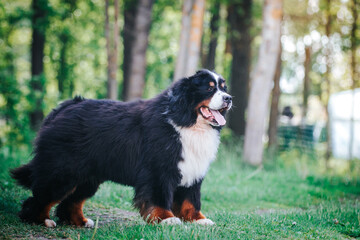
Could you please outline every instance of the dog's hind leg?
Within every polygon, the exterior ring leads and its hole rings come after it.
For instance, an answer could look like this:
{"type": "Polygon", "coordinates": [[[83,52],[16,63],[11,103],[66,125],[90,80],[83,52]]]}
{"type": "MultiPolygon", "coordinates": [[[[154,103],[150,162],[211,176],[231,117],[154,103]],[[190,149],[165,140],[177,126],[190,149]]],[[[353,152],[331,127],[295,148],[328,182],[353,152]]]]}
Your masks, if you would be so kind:
{"type": "Polygon", "coordinates": [[[43,224],[48,227],[55,227],[56,223],[50,219],[50,211],[52,207],[56,204],[62,200],[65,196],[73,191],[74,187],[71,188],[70,185],[68,188],[64,187],[59,189],[54,187],[50,187],[38,186],[39,187],[34,187],[33,192],[33,197],[30,197],[23,203],[22,208],[18,216],[24,221],[32,223],[43,224]]]}
{"type": "Polygon", "coordinates": [[[55,227],[56,223],[50,219],[49,213],[51,209],[58,201],[50,201],[44,202],[40,200],[35,197],[30,197],[24,203],[23,202],[22,209],[19,214],[20,219],[27,222],[41,224],[45,224],[45,226],[50,227],[55,227]]]}
{"type": "Polygon", "coordinates": [[[83,212],[83,206],[86,200],[95,194],[100,184],[99,182],[88,182],[77,186],[75,191],[63,200],[58,206],[56,210],[56,214],[61,222],[78,226],[89,227],[94,227],[94,222],[90,219],[84,217],[83,212]]]}

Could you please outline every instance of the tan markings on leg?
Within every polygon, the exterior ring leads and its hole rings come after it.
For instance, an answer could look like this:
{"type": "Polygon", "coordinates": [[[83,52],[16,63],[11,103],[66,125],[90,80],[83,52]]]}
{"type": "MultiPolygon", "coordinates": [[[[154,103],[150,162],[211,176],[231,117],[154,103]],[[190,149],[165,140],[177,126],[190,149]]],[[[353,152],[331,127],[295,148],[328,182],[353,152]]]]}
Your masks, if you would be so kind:
{"type": "Polygon", "coordinates": [[[153,206],[145,208],[145,204],[143,204],[140,210],[140,213],[144,220],[148,222],[149,223],[158,223],[162,220],[169,218],[174,217],[174,214],[169,210],[168,210],[158,207],[153,206]]]}
{"type": "Polygon", "coordinates": [[[181,205],[177,204],[179,203],[174,202],[172,208],[172,212],[173,212],[175,216],[179,216],[180,214],[181,209],[181,205]]]}
{"type": "Polygon", "coordinates": [[[85,202],[85,200],[82,200],[82,201],[74,203],[70,206],[70,220],[69,218],[70,224],[72,224],[78,226],[84,226],[84,225],[87,221],[88,220],[84,217],[82,209],[85,202]]]}
{"type": "Polygon", "coordinates": [[[187,200],[186,200],[182,203],[181,208],[178,204],[174,203],[173,208],[174,215],[185,221],[193,221],[207,218],[199,211],[197,211],[191,202],[187,200]]]}
{"type": "Polygon", "coordinates": [[[50,219],[49,214],[52,207],[58,203],[58,201],[53,201],[55,202],[52,202],[46,205],[40,213],[39,212],[38,218],[39,222],[44,222],[46,218],[47,219],[50,219]]]}

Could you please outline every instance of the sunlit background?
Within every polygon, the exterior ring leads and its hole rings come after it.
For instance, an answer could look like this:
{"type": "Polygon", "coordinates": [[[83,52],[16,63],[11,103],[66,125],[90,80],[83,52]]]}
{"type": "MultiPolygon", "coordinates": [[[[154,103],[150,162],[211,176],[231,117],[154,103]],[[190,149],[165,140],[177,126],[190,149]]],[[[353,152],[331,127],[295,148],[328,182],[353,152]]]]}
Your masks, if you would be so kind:
{"type": "MultiPolygon", "coordinates": [[[[335,159],[360,158],[359,92],[353,95],[348,90],[359,87],[359,68],[357,63],[359,58],[359,36],[358,23],[354,21],[354,7],[352,1],[284,0],[281,42],[282,47],[280,84],[281,92],[278,108],[280,121],[278,133],[280,148],[285,146],[289,150],[297,146],[308,152],[314,153],[320,160],[325,158],[325,151],[335,151],[330,158],[335,159]],[[294,116],[286,122],[281,121],[281,113],[285,106],[290,107],[294,116]],[[306,89],[307,107],[304,113],[304,81],[306,75],[309,80],[309,89],[306,89]],[[329,144],[330,150],[326,150],[326,143],[333,138],[329,144]],[[328,119],[327,107],[333,114],[328,119]],[[309,70],[305,69],[306,60],[310,65],[309,70]],[[328,132],[333,132],[332,137],[327,137],[328,132]],[[326,124],[330,119],[329,131],[326,124]],[[334,101],[327,105],[330,98],[334,101]],[[345,105],[350,109],[344,110],[345,105]],[[346,112],[338,113],[341,109],[346,112]],[[353,146],[351,151],[350,140],[353,146]],[[353,97],[355,101],[352,108],[353,97]]],[[[107,64],[106,41],[104,33],[104,1],[97,0],[87,1],[62,1],[52,0],[47,3],[49,12],[43,61],[45,82],[42,106],[45,115],[60,102],[75,95],[81,95],[87,98],[106,98],[107,64]],[[58,81],[61,76],[64,80],[64,92],[59,94],[58,81]],[[64,44],[66,37],[66,51],[64,44]]],[[[34,135],[29,128],[28,112],[33,107],[29,96],[32,90],[29,84],[31,77],[30,45],[32,40],[31,1],[5,1],[0,4],[1,23],[0,28],[1,73],[0,103],[1,115],[0,124],[1,150],[7,152],[15,144],[29,144],[34,135]]],[[[151,23],[146,54],[146,71],[143,98],[151,98],[172,84],[179,45],[181,27],[182,5],[180,1],[159,0],[153,4],[151,23]]],[[[209,1],[206,5],[198,68],[206,67],[205,63],[211,36],[210,26],[214,5],[219,6],[219,18],[217,22],[215,66],[216,71],[231,81],[232,55],[229,37],[231,30],[227,15],[227,1],[209,1]]],[[[263,2],[256,0],[252,4],[252,11],[250,33],[251,37],[250,80],[254,70],[261,41],[262,8],[263,2]]],[[[123,74],[123,37],[119,37],[117,79],[119,95],[118,99],[122,100],[123,74]]],[[[121,11],[118,23],[121,35],[124,25],[124,19],[121,11]]],[[[108,11],[111,18],[115,12],[111,3],[108,11]]],[[[264,146],[269,139],[264,134],[264,146]]],[[[231,135],[231,127],[225,132],[231,135]]],[[[232,95],[237,96],[237,92],[231,91],[232,95]]],[[[242,134],[232,134],[241,138],[242,134]]],[[[121,0],[120,9],[124,8],[121,0]]]]}

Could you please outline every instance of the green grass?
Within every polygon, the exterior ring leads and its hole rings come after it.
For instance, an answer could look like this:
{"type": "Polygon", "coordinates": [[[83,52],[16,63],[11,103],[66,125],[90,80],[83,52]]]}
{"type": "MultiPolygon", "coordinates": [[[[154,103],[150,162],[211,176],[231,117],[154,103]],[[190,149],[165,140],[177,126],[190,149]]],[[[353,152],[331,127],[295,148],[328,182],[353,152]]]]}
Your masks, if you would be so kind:
{"type": "MultiPolygon", "coordinates": [[[[360,185],[359,178],[350,178],[346,175],[329,176],[307,168],[305,175],[303,166],[311,165],[316,166],[316,162],[298,163],[301,159],[290,154],[284,155],[277,161],[268,161],[264,169],[255,169],[247,167],[241,163],[240,154],[234,147],[220,148],[219,158],[211,167],[202,187],[202,212],[217,224],[214,226],[200,226],[188,223],[178,226],[146,225],[133,208],[131,202],[133,192],[131,188],[112,183],[106,183],[102,185],[96,195],[87,202],[84,210],[85,214],[94,220],[99,219],[99,226],[96,230],[94,239],[280,239],[347,239],[360,238],[360,185]]],[[[58,238],[77,239],[91,239],[94,233],[94,229],[86,229],[60,225],[53,229],[22,223],[17,216],[22,201],[28,197],[31,193],[15,185],[8,175],[8,169],[25,162],[29,159],[27,150],[23,149],[14,155],[7,154],[4,150],[0,154],[0,239],[58,238]]]]}

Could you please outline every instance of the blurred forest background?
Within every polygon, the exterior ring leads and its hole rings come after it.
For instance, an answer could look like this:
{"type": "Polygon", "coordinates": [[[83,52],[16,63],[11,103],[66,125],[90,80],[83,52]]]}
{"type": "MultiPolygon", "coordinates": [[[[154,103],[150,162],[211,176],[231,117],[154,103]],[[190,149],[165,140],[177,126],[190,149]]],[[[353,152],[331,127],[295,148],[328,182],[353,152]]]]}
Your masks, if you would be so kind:
{"type": "Polygon", "coordinates": [[[360,4],[358,0],[234,0],[188,0],[181,1],[155,0],[13,0],[0,2],[0,153],[4,159],[20,151],[28,151],[41,121],[59,102],[77,95],[95,99],[107,98],[128,101],[139,98],[150,98],[167,88],[173,81],[192,74],[199,68],[208,68],[224,76],[234,98],[234,108],[229,114],[227,127],[222,134],[224,142],[240,152],[244,160],[252,165],[260,166],[285,153],[289,161],[300,162],[305,157],[324,169],[350,169],[358,173],[360,169],[354,169],[360,157],[360,82],[359,77],[360,41],[359,20],[360,4]],[[333,95],[334,99],[332,106],[330,100],[333,95]]]}

